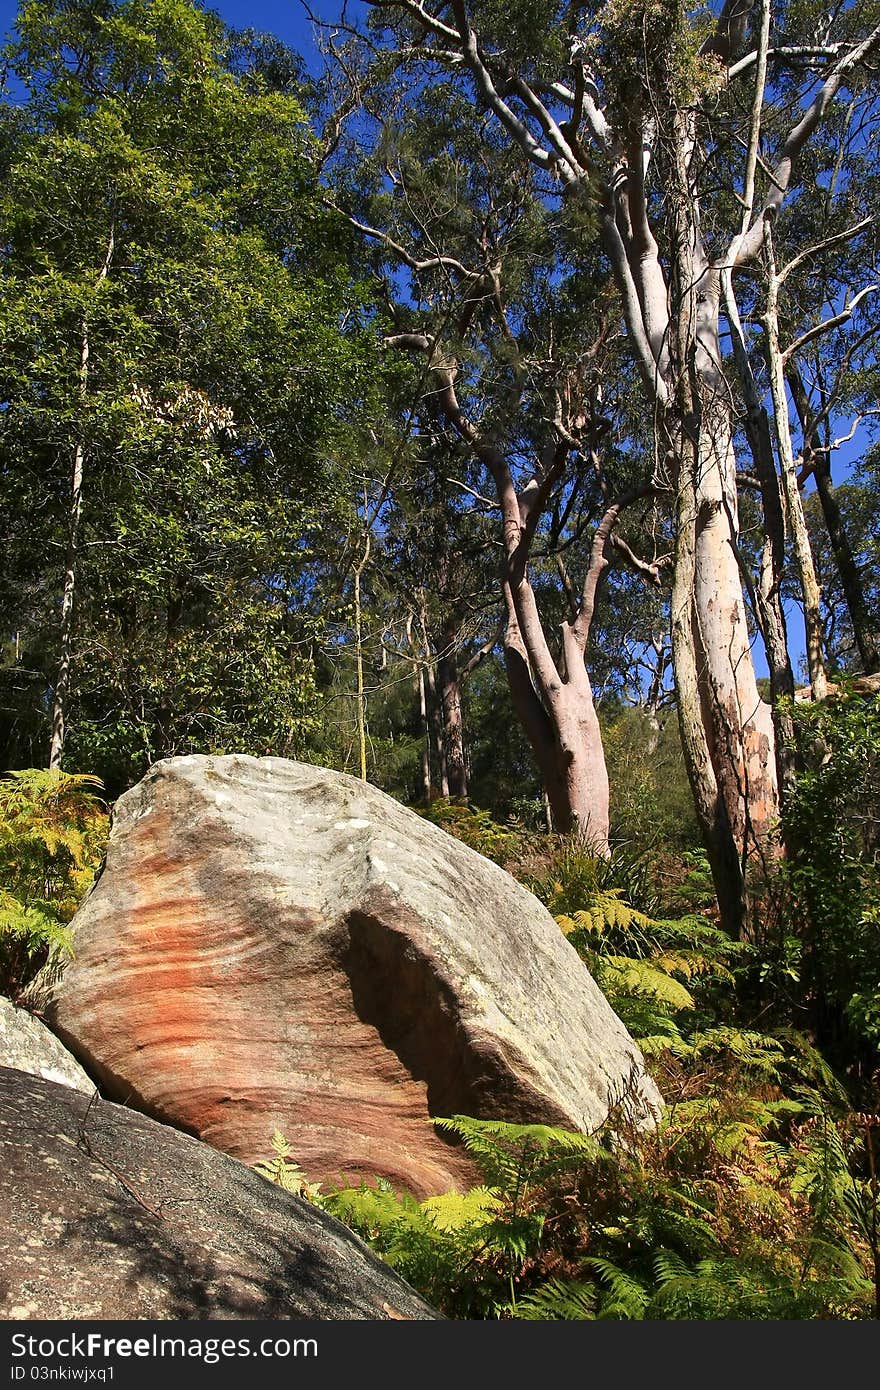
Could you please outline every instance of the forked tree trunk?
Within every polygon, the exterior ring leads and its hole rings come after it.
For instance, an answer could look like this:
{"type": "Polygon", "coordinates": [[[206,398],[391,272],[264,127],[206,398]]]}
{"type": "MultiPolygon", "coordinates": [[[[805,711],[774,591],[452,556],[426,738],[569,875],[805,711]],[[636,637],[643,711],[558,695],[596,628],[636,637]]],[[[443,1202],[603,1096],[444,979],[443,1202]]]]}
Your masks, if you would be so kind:
{"type": "Polygon", "coordinates": [[[511,494],[502,492],[508,503],[506,534],[508,541],[508,573],[504,588],[509,621],[505,639],[506,666],[515,705],[538,762],[556,830],[574,834],[595,853],[608,856],[610,821],[609,786],[601,731],[585,660],[599,583],[608,563],[605,552],[622,506],[619,502],[608,508],[595,534],[588,568],[576,614],[561,625],[561,657],[557,663],[551,655],[527,572],[528,550],[533,527],[521,523],[519,508],[513,517],[511,494]]]}
{"type": "Polygon", "coordinates": [[[508,621],[504,636],[505,666],[514,707],[534,754],[548,802],[554,831],[572,833],[602,856],[609,854],[609,786],[599,722],[585,665],[569,624],[564,624],[564,644],[567,631],[566,679],[559,678],[555,689],[537,689],[510,586],[506,586],[508,621]]]}
{"type": "MultiPolygon", "coordinates": [[[[519,493],[506,458],[494,438],[482,435],[461,409],[455,390],[455,367],[437,353],[434,340],[423,334],[398,334],[387,341],[431,354],[436,405],[487,469],[495,484],[500,509],[506,565],[503,585],[507,622],[504,639],[505,661],[513,702],[533,750],[549,800],[556,830],[573,833],[603,856],[609,853],[609,789],[600,729],[584,660],[598,585],[607,563],[604,552],[624,502],[610,506],[598,527],[576,617],[562,626],[562,658],[558,665],[550,651],[528,575],[530,549],[541,513],[569,455],[569,443],[555,441],[537,473],[519,493]]],[[[444,795],[451,787],[448,760],[442,762],[444,795]]]]}

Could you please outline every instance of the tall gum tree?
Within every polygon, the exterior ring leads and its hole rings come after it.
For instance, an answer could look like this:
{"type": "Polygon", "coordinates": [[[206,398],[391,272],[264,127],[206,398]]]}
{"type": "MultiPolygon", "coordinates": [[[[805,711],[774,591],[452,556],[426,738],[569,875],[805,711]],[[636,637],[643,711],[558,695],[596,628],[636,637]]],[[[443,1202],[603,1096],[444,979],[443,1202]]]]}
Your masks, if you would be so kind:
{"type": "Polygon", "coordinates": [[[547,192],[586,203],[598,213],[603,246],[616,280],[632,355],[655,426],[658,468],[675,489],[676,550],[672,608],[673,654],[683,746],[721,909],[730,930],[743,931],[747,915],[745,874],[750,852],[765,850],[777,815],[779,781],[771,711],[758,692],[743,594],[737,501],[736,420],[725,365],[720,319],[726,283],[761,254],[765,223],[775,217],[795,183],[798,158],[851,77],[872,57],[880,42],[880,27],[867,9],[842,10],[808,35],[786,31],[787,16],[744,0],[727,0],[709,23],[670,0],[653,5],[565,6],[545,0],[524,6],[419,0],[370,0],[376,33],[395,49],[399,61],[428,80],[455,83],[495,119],[547,192]],[[720,197],[712,158],[713,110],[738,82],[757,93],[747,137],[740,175],[726,171],[720,197]],[[764,82],[767,62],[786,81],[764,82]],[[712,204],[711,237],[706,229],[707,203],[712,204]]]}
{"type": "MultiPolygon", "coordinates": [[[[354,226],[375,248],[375,262],[395,324],[386,344],[421,359],[425,408],[478,465],[472,483],[461,482],[473,504],[497,514],[504,616],[502,646],[512,699],[536,759],[557,829],[575,832],[606,854],[609,834],[609,790],[599,720],[586,660],[600,582],[614,554],[656,585],[660,582],[657,559],[643,560],[616,532],[623,508],[652,491],[650,484],[629,488],[618,465],[612,490],[603,461],[612,425],[600,395],[609,326],[600,309],[608,287],[601,275],[578,286],[565,263],[566,221],[537,198],[517,159],[503,142],[481,149],[480,127],[469,104],[439,99],[396,129],[386,119],[372,165],[362,161],[348,187],[340,177],[338,193],[354,226]],[[567,611],[553,633],[540,610],[531,570],[559,545],[585,558],[577,586],[566,573],[567,611]],[[555,241],[559,254],[548,272],[546,245],[555,241]],[[594,335],[586,342],[588,318],[594,335]]],[[[446,774],[462,770],[456,711],[457,682],[449,662],[440,662],[438,675],[450,750],[446,774]]],[[[442,636],[437,650],[455,651],[452,628],[442,636]]]]}

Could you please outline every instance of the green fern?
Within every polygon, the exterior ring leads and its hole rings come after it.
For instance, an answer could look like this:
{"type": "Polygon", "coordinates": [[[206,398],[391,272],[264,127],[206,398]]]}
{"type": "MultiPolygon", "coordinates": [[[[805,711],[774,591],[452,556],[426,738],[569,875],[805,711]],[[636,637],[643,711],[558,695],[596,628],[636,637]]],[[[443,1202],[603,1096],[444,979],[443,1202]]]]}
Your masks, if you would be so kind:
{"type": "Polygon", "coordinates": [[[465,1317],[493,1316],[509,1295],[509,1232],[495,1223],[502,1204],[500,1195],[481,1187],[463,1195],[451,1193],[419,1202],[408,1193],[396,1194],[385,1181],[328,1194],[326,1208],[357,1232],[379,1254],[431,1302],[450,1315],[465,1317]]]}
{"type": "Polygon", "coordinates": [[[306,1175],[294,1160],[291,1148],[281,1131],[276,1129],[271,1140],[273,1155],[271,1159],[253,1164],[254,1170],[269,1181],[319,1207],[323,1207],[325,1203],[320,1184],[310,1183],[306,1175]]]}
{"type": "Polygon", "coordinates": [[[614,929],[631,936],[637,931],[648,932],[653,924],[652,919],[622,900],[621,891],[616,889],[601,890],[595,889],[589,901],[583,908],[577,909],[570,915],[557,915],[556,919],[567,936],[579,931],[599,939],[614,929]]]}
{"type": "Polygon", "coordinates": [[[599,1295],[594,1284],[569,1280],[551,1279],[522,1297],[509,1309],[511,1316],[521,1320],[595,1320],[599,1295]]]}
{"type": "Polygon", "coordinates": [[[476,1226],[481,1227],[493,1217],[504,1204],[498,1193],[484,1186],[473,1188],[463,1194],[454,1191],[428,1198],[421,1203],[421,1209],[439,1231],[448,1232],[459,1232],[476,1226]]]}
{"type": "Polygon", "coordinates": [[[596,1137],[547,1125],[521,1124],[458,1115],[448,1118],[435,1118],[434,1123],[438,1128],[459,1138],[475,1161],[489,1188],[516,1192],[526,1186],[549,1181],[553,1178],[579,1171],[588,1163],[612,1162],[612,1155],[596,1137]]]}
{"type": "Polygon", "coordinates": [[[597,963],[597,972],[600,984],[608,995],[615,999],[623,995],[635,995],[646,996],[654,1002],[673,1012],[694,1009],[694,1000],[687,988],[654,962],[627,956],[602,956],[597,963]]]}
{"type": "Polygon", "coordinates": [[[95,877],[106,838],[109,820],[97,793],[101,785],[96,778],[43,769],[13,771],[0,780],[0,991],[17,996],[39,968],[53,955],[60,957],[71,952],[71,938],[66,926],[95,877]]]}
{"type": "Polygon", "coordinates": [[[591,1257],[584,1263],[596,1273],[602,1291],[600,1298],[597,1316],[603,1319],[639,1320],[643,1317],[649,1301],[650,1293],[643,1283],[610,1260],[602,1257],[591,1257]]]}

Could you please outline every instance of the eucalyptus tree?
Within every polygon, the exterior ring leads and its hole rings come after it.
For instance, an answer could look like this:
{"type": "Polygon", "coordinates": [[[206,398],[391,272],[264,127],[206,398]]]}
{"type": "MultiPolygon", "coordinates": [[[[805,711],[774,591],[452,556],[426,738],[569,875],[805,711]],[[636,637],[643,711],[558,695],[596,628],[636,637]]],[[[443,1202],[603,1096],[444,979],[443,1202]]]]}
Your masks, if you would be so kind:
{"type": "Polygon", "coordinates": [[[454,524],[478,510],[495,515],[504,619],[502,645],[513,701],[537,760],[557,829],[574,830],[604,851],[608,844],[609,791],[597,713],[585,659],[601,580],[612,555],[618,555],[655,584],[661,582],[657,555],[644,560],[616,529],[625,506],[649,498],[657,489],[641,480],[630,487],[628,454],[613,442],[616,400],[603,394],[605,363],[617,349],[603,305],[608,293],[602,275],[569,265],[566,253],[572,218],[547,207],[504,142],[494,139],[466,102],[439,94],[425,97],[397,126],[387,114],[370,156],[343,162],[336,175],[336,195],[356,229],[372,243],[393,327],[385,343],[421,359],[425,384],[423,409],[479,469],[474,478],[458,480],[469,506],[454,524]],[[533,577],[542,556],[565,551],[558,558],[566,600],[556,643],[541,616],[533,577]],[[589,320],[593,340],[583,338],[589,320]]]}
{"type": "MultiPolygon", "coordinates": [[[[820,589],[826,652],[833,679],[839,673],[855,675],[870,671],[863,662],[864,631],[860,636],[851,619],[851,584],[844,580],[835,545],[826,522],[821,494],[818,490],[805,498],[805,514],[810,533],[820,589]]],[[[850,478],[833,489],[834,504],[858,587],[868,614],[878,614],[880,608],[880,470],[868,459],[850,478]]]]}
{"type": "MultiPolygon", "coordinates": [[[[785,526],[790,535],[799,599],[804,610],[807,661],[814,698],[822,698],[825,689],[823,624],[820,593],[800,492],[814,480],[856,622],[864,670],[872,670],[877,659],[868,618],[834,496],[831,464],[842,448],[864,444],[877,409],[871,385],[880,325],[877,270],[878,222],[872,210],[877,198],[876,139],[880,109],[872,82],[856,83],[848,99],[833,106],[800,159],[801,196],[794,196],[765,227],[762,255],[739,286],[734,323],[739,365],[751,392],[751,415],[764,393],[772,400],[770,416],[776,441],[785,526]]],[[[781,552],[783,518],[765,506],[765,523],[777,522],[781,552]]],[[[770,443],[766,426],[752,431],[770,443]]]]}
{"type": "Polygon", "coordinates": [[[500,634],[494,507],[488,499],[480,500],[474,465],[460,439],[422,407],[413,422],[412,439],[414,453],[408,475],[393,492],[384,541],[384,560],[395,576],[395,602],[405,615],[402,646],[411,656],[422,738],[422,793],[428,799],[436,787],[443,796],[466,797],[469,792],[465,688],[473,673],[497,646],[500,634]]]}
{"type": "MultiPolygon", "coordinates": [[[[725,921],[739,931],[746,921],[745,868],[751,851],[764,851],[778,812],[778,774],[771,711],[759,695],[752,658],[739,549],[735,407],[726,365],[721,310],[738,339],[737,285],[762,254],[768,228],[799,189],[798,160],[837,101],[856,90],[880,41],[876,7],[855,4],[821,16],[797,7],[772,11],[770,0],[726,0],[717,12],[691,11],[676,0],[624,0],[600,7],[543,0],[512,4],[497,0],[371,0],[374,45],[385,45],[408,74],[417,97],[425,83],[452,87],[481,109],[530,171],[540,195],[593,215],[617,287],[619,308],[656,440],[650,483],[670,486],[675,496],[675,561],[672,601],[673,651],[680,723],[689,775],[725,921]]],[[[769,557],[759,598],[772,639],[771,670],[788,683],[778,555],[769,557]]],[[[778,484],[765,477],[764,504],[779,508],[778,484]]]]}
{"type": "Polygon", "coordinates": [[[59,763],[72,728],[77,756],[125,781],[153,757],[193,747],[246,747],[253,751],[293,752],[315,717],[310,652],[321,621],[308,613],[310,552],[345,486],[338,478],[348,423],[372,388],[371,337],[344,265],[338,236],[317,198],[315,162],[303,107],[288,81],[270,81],[242,42],[233,43],[220,21],[188,0],[104,0],[100,5],[27,0],[8,60],[27,96],[1,113],[16,143],[5,142],[6,176],[0,197],[0,262],[4,289],[0,323],[0,466],[17,502],[8,516],[8,629],[20,631],[19,654],[41,672],[51,715],[50,762],[59,763]]]}

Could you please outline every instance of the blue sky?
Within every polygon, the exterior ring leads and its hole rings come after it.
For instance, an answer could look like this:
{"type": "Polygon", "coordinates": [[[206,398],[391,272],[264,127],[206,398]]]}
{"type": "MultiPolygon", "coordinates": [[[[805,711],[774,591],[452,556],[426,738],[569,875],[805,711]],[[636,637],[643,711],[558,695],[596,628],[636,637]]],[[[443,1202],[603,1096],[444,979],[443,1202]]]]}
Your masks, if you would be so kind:
{"type": "MultiPolygon", "coordinates": [[[[308,60],[316,57],[312,34],[312,27],[299,0],[222,0],[207,7],[216,10],[231,26],[244,28],[251,27],[273,33],[298,51],[308,60]]],[[[4,36],[11,30],[19,5],[8,0],[0,0],[0,30],[4,36]]],[[[332,18],[339,14],[342,5],[334,0],[315,0],[309,8],[322,18],[332,18]]]]}

